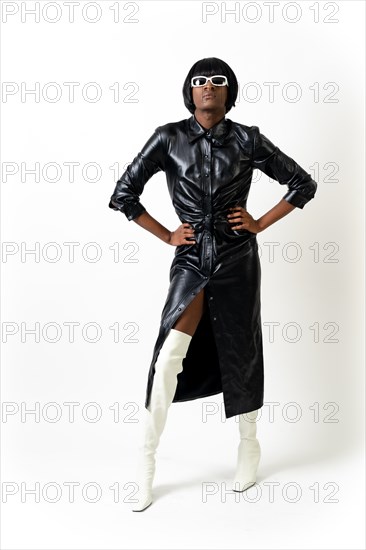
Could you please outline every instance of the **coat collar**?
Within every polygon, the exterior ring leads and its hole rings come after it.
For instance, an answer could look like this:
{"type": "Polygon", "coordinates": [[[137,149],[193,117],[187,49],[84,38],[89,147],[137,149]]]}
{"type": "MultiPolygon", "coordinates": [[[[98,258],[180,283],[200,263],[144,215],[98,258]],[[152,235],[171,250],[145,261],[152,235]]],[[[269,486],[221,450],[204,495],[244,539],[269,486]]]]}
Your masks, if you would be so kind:
{"type": "Polygon", "coordinates": [[[187,129],[189,143],[203,136],[211,137],[212,140],[215,144],[222,145],[226,137],[230,130],[231,126],[231,121],[223,117],[218,123],[208,130],[202,127],[196,119],[193,114],[188,120],[188,131],[187,129]]]}

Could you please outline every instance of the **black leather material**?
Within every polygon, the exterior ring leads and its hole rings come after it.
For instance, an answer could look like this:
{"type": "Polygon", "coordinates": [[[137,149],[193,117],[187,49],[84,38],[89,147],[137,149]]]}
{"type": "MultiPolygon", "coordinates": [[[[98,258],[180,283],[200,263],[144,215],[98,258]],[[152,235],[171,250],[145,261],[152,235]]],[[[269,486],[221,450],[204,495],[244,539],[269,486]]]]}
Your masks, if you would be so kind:
{"type": "Polygon", "coordinates": [[[248,126],[234,122],[225,117],[207,132],[192,114],[190,118],[158,127],[118,181],[108,207],[124,213],[128,220],[133,220],[146,210],[140,201],[145,183],[158,171],[164,171],[173,205],[180,221],[190,223],[195,231],[195,244],[176,246],[170,270],[170,284],[161,317],[161,322],[148,375],[145,406],[149,404],[156,360],[168,332],[198,292],[205,287],[205,312],[193,337],[180,374],[173,402],[179,402],[208,396],[223,392],[226,418],[258,409],[263,405],[264,381],[260,293],[261,271],[256,234],[244,230],[233,230],[226,218],[230,207],[238,205],[246,206],[253,170],[257,168],[287,187],[284,199],[300,209],[315,196],[317,184],[306,171],[262,134],[257,126],[248,126]]]}

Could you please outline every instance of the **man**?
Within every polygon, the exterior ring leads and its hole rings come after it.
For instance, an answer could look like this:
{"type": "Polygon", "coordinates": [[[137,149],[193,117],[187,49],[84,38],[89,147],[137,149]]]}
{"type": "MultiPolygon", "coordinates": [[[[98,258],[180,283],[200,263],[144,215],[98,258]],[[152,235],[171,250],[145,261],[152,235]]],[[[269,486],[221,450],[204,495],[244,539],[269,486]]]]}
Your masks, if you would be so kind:
{"type": "Polygon", "coordinates": [[[233,122],[225,116],[235,104],[238,91],[237,78],[228,64],[218,58],[206,58],[195,63],[186,77],[183,88],[184,103],[193,116],[188,119],[158,127],[117,183],[109,204],[112,209],[124,212],[127,217],[165,242],[176,247],[170,271],[170,283],[148,377],[145,406],[146,419],[139,470],[139,499],[132,511],[142,511],[152,503],[152,484],[155,471],[155,453],[165,425],[170,404],[208,396],[223,392],[226,418],[239,415],[240,441],[233,490],[243,491],[255,483],[261,449],[256,434],[256,419],[259,408],[263,406],[263,356],[260,305],[260,266],[256,235],[298,207],[302,208],[315,195],[317,184],[306,171],[259,132],[259,128],[233,122]],[[148,179],[161,170],[165,172],[170,195],[181,224],[173,231],[169,231],[148,213],[139,198],[148,179]],[[256,220],[245,208],[255,167],[289,188],[287,193],[274,207],[256,220]],[[250,413],[249,420],[243,417],[243,413],[250,413]]]}

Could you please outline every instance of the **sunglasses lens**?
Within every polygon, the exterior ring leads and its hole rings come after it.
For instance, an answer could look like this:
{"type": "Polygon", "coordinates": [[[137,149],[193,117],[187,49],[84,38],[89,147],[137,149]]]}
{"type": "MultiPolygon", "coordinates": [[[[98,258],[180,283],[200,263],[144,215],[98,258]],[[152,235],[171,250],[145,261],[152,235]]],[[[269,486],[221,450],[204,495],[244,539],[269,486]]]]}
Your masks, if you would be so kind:
{"type": "Polygon", "coordinates": [[[224,76],[214,76],[212,79],[212,83],[217,86],[221,86],[226,85],[226,77],[224,76]]]}
{"type": "Polygon", "coordinates": [[[193,86],[202,86],[206,84],[207,79],[204,77],[194,77],[192,80],[193,86]]]}

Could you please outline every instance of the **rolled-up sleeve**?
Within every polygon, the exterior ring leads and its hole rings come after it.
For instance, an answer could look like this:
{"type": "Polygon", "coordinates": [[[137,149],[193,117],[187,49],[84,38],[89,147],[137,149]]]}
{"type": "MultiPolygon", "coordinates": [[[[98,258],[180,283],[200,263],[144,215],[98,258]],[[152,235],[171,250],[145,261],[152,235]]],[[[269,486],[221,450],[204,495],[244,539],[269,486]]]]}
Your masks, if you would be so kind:
{"type": "Polygon", "coordinates": [[[252,161],[252,167],[260,170],[271,178],[276,180],[281,184],[288,186],[288,191],[283,197],[286,201],[295,206],[302,209],[306,203],[314,197],[317,189],[317,184],[305,170],[290,157],[283,152],[268,139],[265,135],[261,134],[258,126],[253,126],[254,134],[252,161]]]}
{"type": "Polygon", "coordinates": [[[140,197],[147,181],[156,173],[164,169],[164,154],[161,134],[158,126],[138,154],[128,166],[126,170],[117,182],[109,203],[109,207],[114,210],[118,210],[125,214],[128,220],[131,221],[147,210],[140,202],[140,197]]]}

